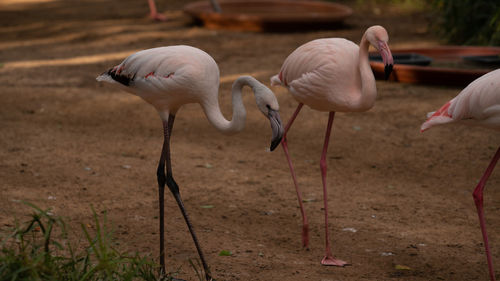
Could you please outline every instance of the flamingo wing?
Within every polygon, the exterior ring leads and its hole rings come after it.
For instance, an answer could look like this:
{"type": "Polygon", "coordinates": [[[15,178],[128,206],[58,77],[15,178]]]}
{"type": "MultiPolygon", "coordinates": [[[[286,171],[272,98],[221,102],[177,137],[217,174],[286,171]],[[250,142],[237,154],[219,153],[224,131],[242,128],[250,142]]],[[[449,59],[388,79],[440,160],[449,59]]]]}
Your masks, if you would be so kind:
{"type": "Polygon", "coordinates": [[[287,87],[296,100],[309,106],[314,109],[325,111],[340,110],[348,105],[352,93],[359,93],[360,89],[359,73],[359,47],[354,43],[348,40],[340,38],[326,38],[313,40],[299,47],[291,54],[286,59],[279,74],[272,77],[270,82],[274,85],[278,84],[287,87]]]}
{"type": "Polygon", "coordinates": [[[161,103],[180,104],[195,102],[199,101],[201,93],[206,92],[208,88],[213,87],[218,88],[219,82],[219,70],[217,64],[210,55],[199,49],[193,47],[180,45],[182,46],[175,46],[161,47],[140,51],[129,56],[123,62],[104,73],[97,78],[98,81],[105,81],[120,85],[125,90],[141,97],[152,104],[152,99],[158,99],[169,100],[161,103]]]}
{"type": "Polygon", "coordinates": [[[130,88],[129,91],[138,92],[143,92],[163,90],[168,90],[170,84],[168,79],[180,68],[186,65],[178,64],[176,55],[175,48],[169,47],[160,47],[141,51],[131,55],[118,65],[110,69],[101,75],[99,80],[110,80],[110,78],[114,81],[130,88]]]}
{"type": "Polygon", "coordinates": [[[448,102],[435,112],[429,113],[429,119],[421,125],[421,131],[424,131],[435,125],[450,123],[455,122],[460,122],[497,129],[500,129],[500,69],[488,73],[475,80],[465,88],[454,98],[448,102]]]}

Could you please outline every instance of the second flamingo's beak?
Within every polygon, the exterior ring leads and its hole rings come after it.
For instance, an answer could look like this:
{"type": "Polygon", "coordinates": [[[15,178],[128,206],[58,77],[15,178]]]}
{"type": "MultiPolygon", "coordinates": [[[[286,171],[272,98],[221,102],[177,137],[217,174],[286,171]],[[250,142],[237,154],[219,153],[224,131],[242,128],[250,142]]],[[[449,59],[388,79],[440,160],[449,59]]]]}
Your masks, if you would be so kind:
{"type": "Polygon", "coordinates": [[[267,118],[268,117],[270,121],[272,132],[272,137],[270,149],[272,151],[279,145],[283,136],[284,132],[284,128],[283,128],[281,119],[278,111],[277,110],[269,109],[267,118]]]}
{"type": "Polygon", "coordinates": [[[379,51],[381,55],[383,62],[385,66],[384,70],[385,74],[385,79],[386,81],[389,77],[393,69],[393,65],[394,63],[392,54],[386,42],[380,41],[379,44],[379,51]]]}
{"type": "Polygon", "coordinates": [[[385,74],[385,80],[389,80],[388,79],[393,69],[393,65],[391,64],[387,65],[386,64],[384,70],[385,74]]]}

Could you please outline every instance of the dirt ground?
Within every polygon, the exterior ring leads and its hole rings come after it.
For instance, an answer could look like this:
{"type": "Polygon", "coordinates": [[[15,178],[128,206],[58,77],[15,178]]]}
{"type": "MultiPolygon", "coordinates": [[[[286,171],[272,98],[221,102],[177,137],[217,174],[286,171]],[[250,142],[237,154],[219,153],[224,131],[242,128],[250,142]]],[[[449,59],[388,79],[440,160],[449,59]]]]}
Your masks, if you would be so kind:
{"type": "MultiPolygon", "coordinates": [[[[499,134],[485,129],[445,125],[422,134],[418,130],[428,111],[434,110],[459,92],[457,88],[419,86],[377,81],[379,95],[375,107],[366,113],[337,113],[328,154],[328,170],[331,243],[336,256],[353,264],[344,268],[320,266],[324,251],[323,199],[319,167],[319,161],[328,114],[304,108],[289,133],[289,146],[306,202],[305,206],[310,220],[310,251],[303,250],[300,243],[301,219],[291,178],[281,147],[271,153],[266,150],[270,140],[269,124],[258,111],[248,89],[244,98],[248,113],[245,131],[230,137],[223,135],[210,125],[197,104],[185,105],[177,115],[172,144],[174,174],[214,275],[219,280],[488,280],[483,244],[471,193],[500,142],[499,134]],[[221,250],[231,251],[233,256],[218,256],[221,250]],[[407,266],[409,270],[396,269],[398,265],[407,266]]],[[[345,37],[358,43],[366,27],[380,23],[389,30],[391,48],[439,44],[428,28],[425,13],[391,7],[363,7],[354,5],[355,12],[343,29],[295,33],[250,33],[208,30],[193,26],[181,10],[186,1],[159,1],[159,7],[171,20],[165,23],[151,22],[147,17],[147,2],[136,0],[111,1],[7,0],[0,4],[0,231],[10,227],[16,218],[23,221],[31,211],[17,200],[29,201],[65,217],[77,233],[80,223],[92,223],[91,205],[99,212],[106,210],[121,249],[157,257],[158,229],[156,167],[162,143],[161,121],[153,108],[138,98],[95,81],[96,76],[137,50],[160,46],[184,44],[201,48],[213,56],[221,69],[221,105],[226,116],[231,117],[229,88],[238,75],[250,74],[269,85],[269,77],[278,72],[285,57],[303,42],[322,37],[345,37]]],[[[198,258],[175,201],[167,193],[166,207],[167,266],[170,271],[179,270],[179,278],[197,280],[188,260],[198,258]]],[[[485,207],[494,261],[500,267],[500,175],[496,171],[490,178],[485,194],[485,207]]],[[[280,102],[282,121],[287,122],[297,104],[283,88],[273,88],[280,102]]]]}

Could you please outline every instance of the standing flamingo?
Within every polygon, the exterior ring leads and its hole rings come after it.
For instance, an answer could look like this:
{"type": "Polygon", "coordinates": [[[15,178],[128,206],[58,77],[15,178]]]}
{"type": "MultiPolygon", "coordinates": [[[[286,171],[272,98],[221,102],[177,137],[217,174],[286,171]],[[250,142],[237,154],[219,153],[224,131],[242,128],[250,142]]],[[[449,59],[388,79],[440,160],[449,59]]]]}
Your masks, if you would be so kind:
{"type": "Polygon", "coordinates": [[[159,191],[160,223],[160,258],[161,268],[165,273],[164,238],[164,187],[166,183],[175,198],[188,227],[204,268],[207,280],[211,280],[210,272],[180,196],[179,188],[173,177],[170,156],[170,140],[176,112],[183,104],[192,103],[199,103],[209,121],[219,130],[224,133],[231,134],[241,131],[245,126],[246,113],[242,98],[242,88],[246,85],[251,87],[254,93],[258,109],[271,121],[272,133],[271,152],[279,145],[283,134],[278,103],[272,91],[252,77],[248,76],[241,76],[234,82],[232,89],[233,117],[231,121],[226,120],[220,110],[218,100],[219,78],[219,69],[213,58],[202,50],[188,46],[169,46],[143,50],[129,56],[123,62],[97,77],[98,81],[109,82],[140,97],[155,107],[163,121],[164,141],[157,172],[159,191]],[[165,162],[167,174],[165,176],[165,162]]]}
{"type": "Polygon", "coordinates": [[[302,237],[302,245],[307,248],[309,240],[308,227],[308,221],[304,209],[300,192],[288,150],[286,135],[304,103],[315,110],[330,112],[320,164],[322,179],[324,200],[326,253],[320,264],[326,265],[343,266],[347,263],[334,257],[330,247],[328,227],[328,212],[326,178],[327,165],[326,156],[331,130],[335,112],[357,112],[366,111],[373,107],[377,94],[375,79],[368,60],[368,50],[371,43],[381,54],[385,67],[386,78],[391,73],[393,65],[393,57],[387,44],[388,40],[387,30],[380,26],[372,26],[366,30],[361,40],[360,46],[346,39],[338,38],[317,39],[309,42],[299,47],[287,57],[279,73],[271,78],[271,84],[285,86],[299,103],[297,108],[285,128],[285,132],[281,142],[293,179],[303,220],[302,237]]]}
{"type": "MultiPolygon", "coordinates": [[[[436,125],[459,122],[460,123],[485,127],[497,130],[500,130],[500,68],[482,76],[472,82],[455,97],[435,112],[431,112],[427,121],[422,124],[421,129],[422,132],[436,125]]],[[[483,205],[483,192],[485,185],[497,162],[500,157],[500,146],[482,177],[472,194],[474,199],[478,215],[484,243],[489,271],[491,281],[495,281],[495,277],[485,224],[483,205]]]]}

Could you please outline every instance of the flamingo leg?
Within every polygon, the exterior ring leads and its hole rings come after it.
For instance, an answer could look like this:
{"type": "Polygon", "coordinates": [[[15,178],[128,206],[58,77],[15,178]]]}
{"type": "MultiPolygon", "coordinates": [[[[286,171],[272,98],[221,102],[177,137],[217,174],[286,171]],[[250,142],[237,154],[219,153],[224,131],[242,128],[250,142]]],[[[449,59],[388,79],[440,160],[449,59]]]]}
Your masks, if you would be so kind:
{"type": "Polygon", "coordinates": [[[166,181],[165,172],[165,157],[167,149],[168,143],[167,133],[168,127],[168,122],[163,121],[164,137],[164,141],[160,158],[157,170],[157,178],[159,190],[159,221],[160,243],[160,277],[166,273],[165,266],[165,257],[164,234],[164,189],[166,181]]]}
{"type": "MultiPolygon", "coordinates": [[[[165,257],[164,234],[164,189],[166,181],[165,172],[165,164],[166,154],[168,147],[168,140],[167,136],[171,134],[167,133],[169,127],[168,122],[163,122],[164,134],[164,141],[161,155],[159,163],[157,170],[157,177],[159,189],[159,217],[160,223],[159,227],[160,231],[160,276],[161,279],[166,273],[165,264],[165,257]]],[[[172,281],[186,281],[181,279],[172,278],[172,281]]]]}
{"type": "Polygon", "coordinates": [[[475,189],[473,195],[474,200],[477,210],[478,215],[484,243],[488,266],[489,270],[490,280],[495,281],[495,276],[489,244],[488,236],[487,235],[484,216],[483,201],[483,193],[486,182],[491,174],[498,161],[500,157],[500,146],[492,159],[489,165],[475,189]]]}
{"type": "Polygon", "coordinates": [[[153,20],[160,21],[166,21],[166,16],[163,15],[158,13],[157,10],[154,0],[148,0],[148,4],[150,9],[150,16],[153,20]]]}
{"type": "Polygon", "coordinates": [[[320,167],[322,178],[324,201],[325,227],[325,256],[321,262],[322,265],[337,266],[343,266],[349,264],[341,260],[335,258],[332,254],[329,237],[328,224],[328,204],[327,191],[326,180],[327,164],[326,157],[331,131],[332,126],[334,118],[335,112],[329,112],[329,118],[326,132],[322,154],[320,162],[320,167]]]}
{"type": "Polygon", "coordinates": [[[308,250],[309,237],[309,233],[308,222],[303,205],[302,198],[302,194],[299,188],[294,170],[289,154],[287,142],[286,135],[291,126],[301,109],[304,103],[299,103],[298,107],[290,119],[285,128],[285,131],[281,143],[284,152],[288,163],[294,184],[296,191],[299,204],[303,221],[302,234],[302,246],[308,250]]]}
{"type": "MultiPolygon", "coordinates": [[[[163,186],[166,182],[166,184],[173,195],[179,207],[187,225],[193,240],[196,248],[204,269],[206,281],[212,280],[209,268],[207,264],[193,227],[191,223],[182,200],[180,195],[179,188],[173,177],[170,155],[170,138],[172,134],[172,131],[175,115],[170,114],[168,118],[168,122],[164,123],[164,143],[162,151],[162,156],[158,170],[158,180],[160,185],[160,178],[163,182],[163,186]],[[166,179],[165,176],[164,169],[159,167],[163,164],[161,163],[166,163],[166,179]]],[[[161,244],[163,243],[163,201],[162,197],[163,189],[160,192],[160,228],[161,244]]],[[[159,258],[163,261],[162,268],[165,273],[164,264],[164,246],[161,245],[161,257],[159,258]]]]}

